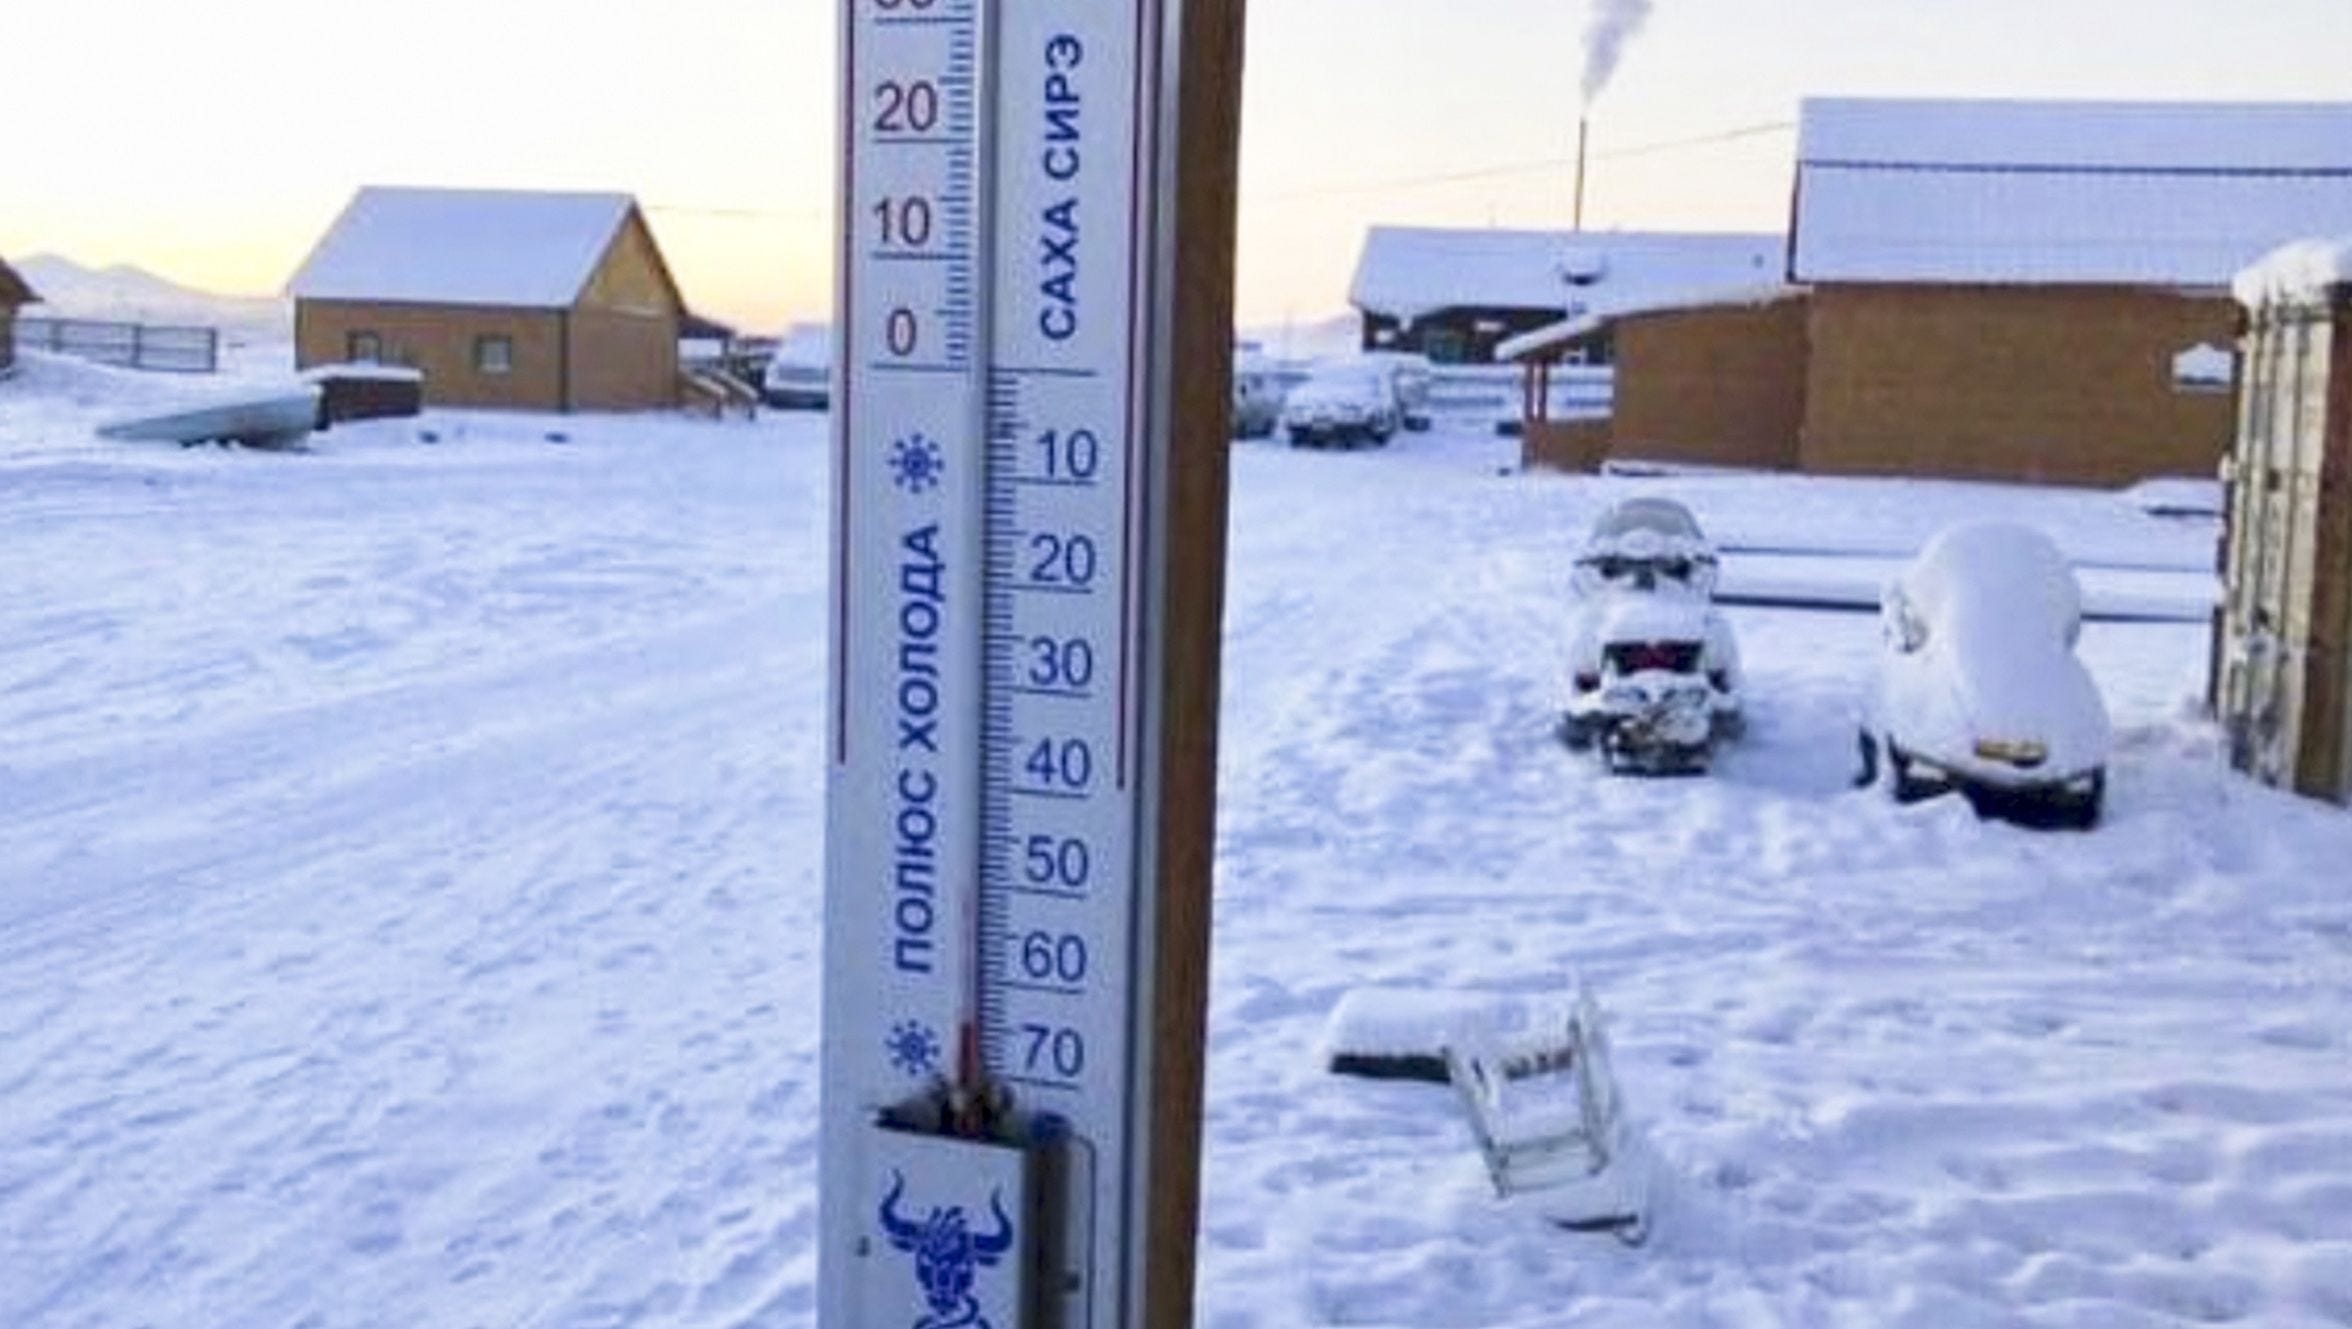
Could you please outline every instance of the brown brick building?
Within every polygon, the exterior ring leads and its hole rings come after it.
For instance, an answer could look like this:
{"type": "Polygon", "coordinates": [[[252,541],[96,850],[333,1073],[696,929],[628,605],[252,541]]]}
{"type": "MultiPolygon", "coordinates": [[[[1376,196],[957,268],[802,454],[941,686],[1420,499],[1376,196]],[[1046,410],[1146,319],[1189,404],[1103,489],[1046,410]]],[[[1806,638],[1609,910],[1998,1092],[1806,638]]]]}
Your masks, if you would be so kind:
{"type": "Polygon", "coordinates": [[[1805,470],[2116,485],[2160,474],[2213,475],[2232,434],[2228,380],[2188,371],[2222,356],[2233,341],[2238,314],[2227,287],[2238,268],[2286,240],[2352,218],[2352,106],[1827,99],[1804,106],[1789,277],[1809,288],[1808,371],[1799,457],[1805,470]]]}
{"type": "Polygon", "coordinates": [[[295,300],[298,367],[371,360],[421,370],[426,401],[432,405],[555,411],[671,408],[679,399],[678,341],[684,303],[638,206],[625,194],[367,188],[356,196],[289,284],[295,300]]]}
{"type": "Polygon", "coordinates": [[[15,322],[18,309],[23,305],[35,302],[38,297],[4,259],[0,259],[0,371],[12,368],[15,356],[15,322]]]}
{"type": "Polygon", "coordinates": [[[1750,292],[1571,320],[1506,342],[1503,352],[1530,364],[1526,460],[1580,470],[1611,458],[2006,481],[2116,485],[2161,475],[2212,476],[2232,436],[2231,349],[2240,317],[2227,285],[2240,267],[2288,238],[2352,225],[2352,106],[1821,100],[1806,103],[1787,275],[1791,284],[1767,302],[1750,292]],[[1546,421],[1534,383],[1578,341],[1606,332],[1615,343],[1614,413],[1607,421],[1546,421]]]}

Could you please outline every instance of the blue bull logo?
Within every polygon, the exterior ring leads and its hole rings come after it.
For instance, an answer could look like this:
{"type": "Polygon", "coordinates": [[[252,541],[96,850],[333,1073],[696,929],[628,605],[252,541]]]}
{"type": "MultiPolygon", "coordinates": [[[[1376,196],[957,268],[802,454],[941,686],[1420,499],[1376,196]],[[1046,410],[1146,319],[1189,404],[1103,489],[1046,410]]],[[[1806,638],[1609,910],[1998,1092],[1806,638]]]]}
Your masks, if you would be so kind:
{"type": "Polygon", "coordinates": [[[996,1231],[982,1236],[971,1231],[963,1206],[933,1207],[922,1220],[909,1220],[898,1209],[906,1185],[903,1173],[894,1173],[894,1184],[880,1206],[879,1221],[894,1247],[915,1256],[915,1271],[930,1313],[918,1320],[913,1329],[991,1329],[973,1292],[978,1269],[994,1267],[1012,1246],[1014,1227],[998,1192],[990,1198],[996,1231]]]}

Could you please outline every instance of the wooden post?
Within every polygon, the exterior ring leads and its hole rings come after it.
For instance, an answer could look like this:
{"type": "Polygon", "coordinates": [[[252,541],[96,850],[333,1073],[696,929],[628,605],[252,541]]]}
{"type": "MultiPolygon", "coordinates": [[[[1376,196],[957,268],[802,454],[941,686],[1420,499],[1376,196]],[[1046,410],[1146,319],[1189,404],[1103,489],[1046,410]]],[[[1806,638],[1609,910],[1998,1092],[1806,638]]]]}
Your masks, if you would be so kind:
{"type": "Polygon", "coordinates": [[[1170,0],[1170,69],[1163,70],[1162,141],[1173,146],[1158,183],[1157,267],[1166,286],[1153,339],[1169,350],[1154,390],[1169,409],[1154,413],[1171,431],[1166,458],[1167,528],[1151,534],[1162,584],[1151,588],[1161,626],[1146,694],[1162,708],[1152,784],[1158,909],[1147,935],[1152,1020],[1151,1061],[1139,1110],[1151,1166],[1135,1233],[1142,1329],[1185,1329],[1193,1323],[1215,812],[1215,782],[1226,542],[1237,201],[1245,0],[1170,0]]]}

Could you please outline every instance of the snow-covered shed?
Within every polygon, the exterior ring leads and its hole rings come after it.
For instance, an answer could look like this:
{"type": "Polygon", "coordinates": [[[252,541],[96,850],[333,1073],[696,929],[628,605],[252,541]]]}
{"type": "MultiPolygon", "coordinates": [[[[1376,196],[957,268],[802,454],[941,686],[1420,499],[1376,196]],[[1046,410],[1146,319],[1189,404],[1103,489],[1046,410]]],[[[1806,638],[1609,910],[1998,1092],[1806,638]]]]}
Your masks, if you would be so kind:
{"type": "Polygon", "coordinates": [[[13,367],[15,351],[15,321],[20,306],[37,302],[38,296],[4,258],[0,258],[0,372],[13,367]]]}
{"type": "Polygon", "coordinates": [[[2224,553],[2225,600],[2217,631],[2213,692],[2234,765],[2266,782],[2339,803],[2352,804],[2352,237],[2290,244],[2241,274],[2234,288],[2246,316],[2237,438],[2224,471],[2229,495],[2224,553]]]}
{"type": "Polygon", "coordinates": [[[679,391],[679,341],[684,302],[641,211],[626,194],[367,187],[359,191],[292,279],[299,367],[370,361],[410,366],[422,372],[430,404],[556,411],[648,409],[676,405],[679,391]]]}
{"type": "Polygon", "coordinates": [[[2111,484],[2164,474],[2211,474],[2231,437],[2231,399],[2207,373],[2176,374],[2176,366],[2207,366],[2236,333],[2230,281],[2240,268],[2281,243],[2352,221],[2352,105],[1957,101],[1816,99],[1803,106],[1789,279],[1810,288],[1808,398],[1800,453],[1805,469],[2111,484]]]}
{"type": "MultiPolygon", "coordinates": [[[[1580,232],[1374,226],[1368,231],[1353,278],[1350,300],[1361,317],[1363,348],[1414,351],[1441,363],[1489,363],[1502,341],[1603,308],[1629,309],[1690,292],[1777,280],[1784,265],[1785,240],[1775,235],[1600,231],[1580,232]]],[[[1605,360],[1609,349],[1605,336],[1589,347],[1589,358],[1605,360]]]]}

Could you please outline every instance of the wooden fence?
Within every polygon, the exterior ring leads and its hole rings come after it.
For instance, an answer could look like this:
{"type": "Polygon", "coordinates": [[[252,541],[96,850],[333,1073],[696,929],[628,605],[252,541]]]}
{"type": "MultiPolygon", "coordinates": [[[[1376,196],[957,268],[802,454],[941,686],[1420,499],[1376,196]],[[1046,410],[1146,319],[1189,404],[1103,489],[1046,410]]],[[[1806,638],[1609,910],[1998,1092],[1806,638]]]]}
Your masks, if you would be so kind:
{"type": "Polygon", "coordinates": [[[176,373],[213,373],[218,371],[220,337],[217,329],[187,326],[149,326],[135,323],[25,316],[17,320],[17,348],[62,354],[123,368],[176,373]]]}

